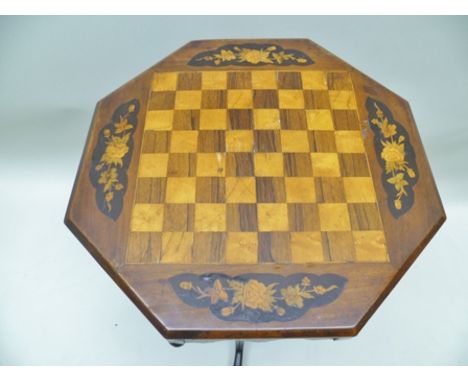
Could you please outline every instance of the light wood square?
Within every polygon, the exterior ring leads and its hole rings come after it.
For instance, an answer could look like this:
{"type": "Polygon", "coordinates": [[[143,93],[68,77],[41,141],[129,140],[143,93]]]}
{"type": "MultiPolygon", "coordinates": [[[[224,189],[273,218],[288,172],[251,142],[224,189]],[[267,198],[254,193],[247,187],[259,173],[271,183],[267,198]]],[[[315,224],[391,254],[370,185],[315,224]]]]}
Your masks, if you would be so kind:
{"type": "Polygon", "coordinates": [[[385,262],[389,261],[387,250],[385,242],[385,237],[383,231],[353,231],[353,235],[355,247],[355,252],[356,260],[362,262],[385,262]]]}
{"type": "Polygon", "coordinates": [[[330,105],[332,109],[356,109],[356,103],[353,91],[339,90],[330,90],[329,95],[330,105]]]}
{"type": "Polygon", "coordinates": [[[314,202],[316,201],[315,186],[314,178],[310,177],[285,177],[286,197],[286,201],[290,203],[301,203],[314,202]]]}
{"type": "Polygon", "coordinates": [[[278,109],[254,109],[254,129],[259,130],[275,130],[280,129],[281,125],[280,120],[280,114],[278,109]]]}
{"type": "Polygon", "coordinates": [[[274,71],[252,71],[252,89],[277,89],[277,73],[274,71]]]}
{"type": "Polygon", "coordinates": [[[227,97],[227,102],[228,108],[233,109],[249,109],[253,107],[253,94],[252,90],[228,90],[227,97]]]}
{"type": "Polygon", "coordinates": [[[281,142],[282,152],[290,152],[294,153],[305,152],[309,152],[310,150],[309,144],[308,135],[307,131],[281,130],[280,135],[281,133],[281,142]]]}
{"type": "Polygon", "coordinates": [[[168,154],[164,153],[149,153],[147,154],[141,154],[140,159],[138,175],[140,177],[167,177],[168,159],[168,154]]]}
{"type": "Polygon", "coordinates": [[[219,232],[226,231],[226,204],[221,204],[197,203],[195,206],[195,221],[194,226],[196,232],[219,232]]]}
{"type": "Polygon", "coordinates": [[[225,259],[226,263],[231,264],[253,264],[257,263],[258,242],[257,233],[245,233],[229,232],[227,236],[227,242],[225,259]]]}
{"type": "Polygon", "coordinates": [[[202,89],[207,90],[222,90],[227,88],[227,72],[211,71],[206,72],[202,72],[202,89]]]}
{"type": "Polygon", "coordinates": [[[178,178],[173,177],[167,178],[166,193],[166,203],[194,203],[196,194],[196,177],[182,177],[178,178]]]}
{"type": "Polygon", "coordinates": [[[337,152],[342,153],[364,153],[365,149],[360,131],[335,131],[335,137],[337,152]]]}
{"type": "Polygon", "coordinates": [[[161,130],[166,131],[172,129],[173,124],[174,110],[159,110],[157,111],[148,111],[146,115],[145,130],[161,130]]]}
{"type": "Polygon", "coordinates": [[[347,202],[354,203],[372,203],[376,202],[376,197],[373,183],[372,178],[368,177],[344,177],[343,180],[345,194],[347,202]]]}
{"type": "Polygon", "coordinates": [[[254,153],[254,170],[256,176],[283,176],[284,172],[283,161],[283,155],[280,153],[254,153]]]}
{"type": "Polygon", "coordinates": [[[162,73],[156,73],[153,75],[152,86],[152,91],[176,90],[177,84],[177,73],[171,72],[164,72],[162,73]]]}
{"type": "Polygon", "coordinates": [[[175,109],[182,110],[186,110],[188,109],[193,110],[200,109],[201,105],[201,91],[195,90],[186,90],[184,91],[180,90],[176,92],[175,105],[175,109]]]}
{"type": "Polygon", "coordinates": [[[303,71],[301,73],[303,89],[312,90],[327,90],[327,77],[325,72],[321,71],[303,71]]]}
{"type": "Polygon", "coordinates": [[[318,109],[316,110],[306,110],[307,125],[308,130],[334,130],[334,126],[332,116],[330,110],[323,109],[318,109]]]}
{"type": "Polygon", "coordinates": [[[322,204],[318,204],[319,211],[319,215],[321,231],[347,231],[351,230],[348,208],[346,203],[324,203],[322,204]]]}
{"type": "Polygon", "coordinates": [[[282,109],[304,109],[304,96],[302,90],[278,90],[279,106],[282,109]]]}
{"type": "Polygon", "coordinates": [[[226,150],[229,152],[252,152],[254,143],[253,131],[249,130],[236,130],[232,131],[226,131],[226,150]]]}
{"type": "Polygon", "coordinates": [[[198,137],[198,131],[172,131],[171,136],[170,151],[174,153],[184,153],[195,152],[197,151],[198,137]]]}
{"type": "Polygon", "coordinates": [[[135,204],[132,212],[131,227],[131,231],[136,232],[151,232],[162,231],[163,223],[164,204],[141,204],[135,204]]]}
{"type": "Polygon", "coordinates": [[[225,176],[226,161],[226,157],[224,153],[197,153],[197,159],[196,172],[197,176],[209,176],[207,177],[216,176],[225,176]]]}
{"type": "Polygon", "coordinates": [[[227,110],[223,109],[213,109],[207,110],[205,109],[200,111],[200,130],[225,130],[227,125],[227,110]]]}
{"type": "Polygon", "coordinates": [[[282,204],[277,203],[273,204],[257,204],[258,224],[258,230],[264,232],[285,231],[289,231],[289,226],[287,204],[282,204]]]}
{"type": "Polygon", "coordinates": [[[311,263],[320,263],[324,262],[323,250],[322,243],[321,232],[291,232],[290,236],[292,263],[300,264],[311,263]]]}
{"type": "Polygon", "coordinates": [[[312,167],[314,177],[336,177],[341,175],[340,168],[339,159],[338,154],[334,153],[311,153],[311,157],[312,167]]]}
{"type": "Polygon", "coordinates": [[[182,264],[187,264],[191,263],[191,256],[193,241],[193,233],[189,232],[164,232],[162,235],[162,254],[161,263],[182,264]]]}
{"type": "Polygon", "coordinates": [[[256,183],[254,177],[227,177],[225,185],[226,187],[226,199],[227,203],[256,203],[256,183]]]}

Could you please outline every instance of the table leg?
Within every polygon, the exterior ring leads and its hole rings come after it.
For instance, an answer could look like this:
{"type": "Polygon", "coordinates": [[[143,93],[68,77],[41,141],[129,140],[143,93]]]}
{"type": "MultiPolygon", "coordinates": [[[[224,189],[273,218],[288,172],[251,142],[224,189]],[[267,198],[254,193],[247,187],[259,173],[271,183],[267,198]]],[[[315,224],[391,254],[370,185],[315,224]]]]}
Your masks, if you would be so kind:
{"type": "Polygon", "coordinates": [[[233,366],[242,366],[243,364],[243,357],[244,341],[236,341],[235,348],[235,354],[233,366]]]}

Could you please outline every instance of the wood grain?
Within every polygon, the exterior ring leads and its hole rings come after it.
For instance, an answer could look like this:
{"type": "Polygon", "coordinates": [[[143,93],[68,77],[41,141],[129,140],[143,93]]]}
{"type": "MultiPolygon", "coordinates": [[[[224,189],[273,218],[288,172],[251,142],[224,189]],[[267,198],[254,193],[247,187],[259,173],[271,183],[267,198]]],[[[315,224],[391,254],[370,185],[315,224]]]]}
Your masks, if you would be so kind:
{"type": "Polygon", "coordinates": [[[191,42],[99,102],[96,108],[65,219],[66,224],[119,286],[166,338],[193,339],[313,337],[335,337],[356,335],[411,265],[445,220],[445,214],[408,102],[309,40],[293,40],[254,40],[256,44],[275,45],[302,52],[315,62],[309,65],[231,65],[227,67],[195,67],[187,64],[197,53],[214,50],[224,45],[249,44],[252,40],[216,40],[191,42]],[[201,275],[212,272],[235,276],[248,273],[271,273],[286,276],[303,272],[339,274],[348,280],[342,294],[330,304],[312,309],[293,321],[256,323],[220,320],[207,310],[192,307],[180,300],[167,280],[173,276],[188,273],[201,275]],[[141,106],[135,131],[133,152],[128,171],[128,189],[124,198],[122,213],[115,222],[97,209],[93,188],[88,178],[92,154],[100,132],[118,106],[136,98],[141,106]],[[366,101],[369,97],[385,104],[395,120],[405,128],[414,150],[418,172],[412,208],[397,219],[389,211],[378,156],[368,124],[366,101]]]}
{"type": "MultiPolygon", "coordinates": [[[[379,254],[386,251],[384,235],[381,231],[382,251],[377,251],[374,261],[358,239],[362,230],[382,231],[372,178],[368,174],[368,165],[355,105],[348,100],[354,98],[350,73],[341,71],[335,72],[321,71],[312,75],[307,71],[269,71],[265,77],[268,89],[258,89],[261,76],[254,76],[255,70],[239,72],[216,72],[219,77],[211,76],[209,72],[180,72],[168,77],[173,80],[164,89],[164,80],[152,79],[158,86],[156,92],[152,90],[147,109],[158,110],[176,108],[177,94],[188,91],[197,99],[201,97],[201,107],[191,110],[201,116],[199,129],[178,130],[174,121],[173,128],[166,131],[152,131],[153,120],[143,138],[139,177],[147,182],[139,182],[135,210],[160,211],[160,204],[168,203],[157,220],[149,223],[150,217],[137,214],[133,218],[145,220],[131,225],[140,232],[165,232],[167,226],[173,232],[174,211],[173,203],[189,203],[193,224],[175,224],[183,228],[181,232],[272,232],[258,236],[256,262],[292,263],[290,231],[308,233],[307,240],[317,249],[328,249],[328,254],[308,256],[309,247],[295,245],[294,262],[303,261],[323,262],[388,261],[388,257],[379,254]],[[336,109],[307,109],[301,100],[304,94],[303,83],[310,90],[327,90],[329,99],[335,98],[336,109]],[[362,155],[362,161],[351,162],[352,175],[343,165],[348,165],[345,160],[339,161],[340,155],[362,155]],[[140,200],[148,200],[153,190],[161,188],[165,183],[166,189],[159,193],[165,197],[151,197],[159,203],[154,207],[140,200]],[[204,90],[203,85],[216,89],[204,90]],[[322,237],[319,232],[331,233],[322,237]],[[150,148],[158,153],[147,153],[150,148]],[[353,208],[355,203],[360,203],[360,207],[353,208]],[[165,146],[168,153],[161,153],[165,146]],[[175,92],[173,82],[177,83],[175,92]]],[[[235,264],[236,253],[228,253],[234,246],[221,246],[219,256],[200,257],[198,253],[203,246],[203,237],[211,241],[211,236],[196,236],[192,250],[197,262],[219,259],[220,263],[235,264]]],[[[143,265],[146,257],[128,254],[129,259],[140,258],[143,265]]],[[[140,251],[146,251],[149,244],[143,244],[140,251]]],[[[133,244],[127,251],[139,251],[133,244]]],[[[245,261],[242,252],[238,261],[245,261]]],[[[187,215],[180,211],[182,220],[187,215]]]]}

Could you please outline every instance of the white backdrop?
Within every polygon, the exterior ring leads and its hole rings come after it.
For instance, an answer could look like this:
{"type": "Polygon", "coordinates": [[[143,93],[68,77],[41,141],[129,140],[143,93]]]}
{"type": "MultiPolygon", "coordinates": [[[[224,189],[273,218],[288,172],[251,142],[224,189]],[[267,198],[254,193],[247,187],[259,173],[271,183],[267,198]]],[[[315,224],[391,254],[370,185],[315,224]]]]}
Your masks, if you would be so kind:
{"type": "Polygon", "coordinates": [[[66,228],[62,222],[96,101],[190,40],[219,38],[292,37],[310,38],[410,101],[449,219],[414,265],[356,338],[340,341],[281,340],[246,344],[244,363],[252,365],[317,365],[468,364],[468,253],[466,242],[468,230],[468,74],[468,18],[314,17],[210,17],[74,18],[0,18],[0,360],[0,364],[79,365],[105,364],[146,365],[226,365],[232,362],[234,345],[232,341],[203,344],[188,344],[178,350],[171,347],[118,288],[66,228]]]}

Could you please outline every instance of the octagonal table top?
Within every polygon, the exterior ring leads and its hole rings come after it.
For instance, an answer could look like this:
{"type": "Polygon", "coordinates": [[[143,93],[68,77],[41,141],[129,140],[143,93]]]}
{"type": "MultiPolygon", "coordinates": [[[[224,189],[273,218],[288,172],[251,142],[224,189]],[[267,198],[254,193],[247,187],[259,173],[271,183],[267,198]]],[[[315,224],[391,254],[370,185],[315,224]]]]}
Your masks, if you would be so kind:
{"type": "Polygon", "coordinates": [[[98,102],[65,219],[67,225],[124,292],[167,339],[271,338],[286,337],[336,337],[356,335],[445,220],[445,215],[408,102],[309,40],[211,40],[191,42],[98,102]]]}

